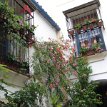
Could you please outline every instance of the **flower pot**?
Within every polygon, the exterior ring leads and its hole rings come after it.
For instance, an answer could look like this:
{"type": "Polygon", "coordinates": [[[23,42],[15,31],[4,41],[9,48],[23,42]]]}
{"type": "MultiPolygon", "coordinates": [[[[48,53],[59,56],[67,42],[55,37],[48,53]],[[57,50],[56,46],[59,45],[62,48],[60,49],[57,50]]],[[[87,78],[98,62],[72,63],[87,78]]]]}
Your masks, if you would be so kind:
{"type": "Polygon", "coordinates": [[[93,24],[90,24],[89,26],[90,30],[93,30],[94,28],[93,24]]]}
{"type": "Polygon", "coordinates": [[[98,23],[98,27],[102,28],[100,27],[103,26],[103,22],[100,20],[98,23]]]}
{"type": "Polygon", "coordinates": [[[87,52],[87,56],[94,55],[95,53],[95,51],[94,50],[90,50],[87,52]]]}
{"type": "Polygon", "coordinates": [[[87,30],[87,25],[83,25],[83,31],[86,32],[87,30]]]}
{"type": "Polygon", "coordinates": [[[69,32],[68,30],[69,34],[73,36],[74,34],[74,30],[69,30],[69,32]]]}
{"type": "Polygon", "coordinates": [[[79,35],[81,33],[81,29],[76,29],[76,31],[79,35]]]}

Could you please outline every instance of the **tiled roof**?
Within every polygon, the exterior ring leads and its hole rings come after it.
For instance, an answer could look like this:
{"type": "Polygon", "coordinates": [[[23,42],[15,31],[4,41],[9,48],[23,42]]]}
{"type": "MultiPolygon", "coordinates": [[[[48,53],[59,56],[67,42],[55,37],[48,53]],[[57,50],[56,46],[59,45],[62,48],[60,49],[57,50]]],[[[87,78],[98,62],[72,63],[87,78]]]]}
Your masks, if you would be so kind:
{"type": "Polygon", "coordinates": [[[37,1],[33,0],[30,1],[33,3],[36,8],[45,19],[58,31],[60,31],[60,28],[57,24],[48,14],[42,7],[42,6],[39,5],[37,1]]]}

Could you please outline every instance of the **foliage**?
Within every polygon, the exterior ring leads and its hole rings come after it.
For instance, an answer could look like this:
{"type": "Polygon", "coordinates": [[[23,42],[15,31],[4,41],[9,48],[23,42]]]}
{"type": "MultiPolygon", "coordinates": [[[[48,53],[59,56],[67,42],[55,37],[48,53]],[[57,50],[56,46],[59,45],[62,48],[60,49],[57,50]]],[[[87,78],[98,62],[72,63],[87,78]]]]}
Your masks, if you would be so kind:
{"type": "Polygon", "coordinates": [[[97,51],[98,48],[100,48],[100,44],[99,43],[95,43],[93,44],[92,45],[92,49],[95,51],[97,51]]]}
{"type": "Polygon", "coordinates": [[[76,81],[73,85],[72,89],[70,88],[68,89],[70,97],[71,97],[72,103],[70,107],[95,107],[97,103],[98,104],[101,104],[101,96],[98,94],[96,94],[95,90],[97,86],[97,83],[93,82],[89,82],[89,76],[92,71],[90,67],[89,67],[87,62],[86,59],[82,58],[78,58],[80,59],[77,59],[77,65],[79,65],[75,68],[77,71],[78,77],[77,75],[78,81],[76,81]]]}
{"type": "Polygon", "coordinates": [[[82,27],[82,25],[80,24],[76,24],[74,28],[79,29],[83,28],[82,27]]]}
{"type": "Polygon", "coordinates": [[[33,57],[33,61],[34,75],[32,75],[32,81],[29,83],[21,90],[11,94],[6,94],[6,98],[8,102],[5,107],[38,107],[42,106],[43,107],[46,102],[44,99],[45,97],[48,101],[47,107],[50,103],[53,107],[61,107],[65,105],[67,106],[65,107],[93,107],[97,104],[101,104],[100,99],[100,95],[95,93],[95,88],[97,87],[96,83],[92,82],[89,82],[89,76],[92,71],[87,62],[86,59],[82,58],[75,58],[73,54],[74,49],[70,50],[67,50],[71,47],[70,46],[68,41],[66,41],[65,44],[60,44],[50,41],[52,42],[44,42],[42,43],[36,42],[34,48],[35,48],[35,52],[33,57]],[[77,81],[71,81],[72,75],[74,75],[77,79],[77,81]],[[65,55],[70,51],[69,58],[65,55]]]}
{"type": "MultiPolygon", "coordinates": [[[[67,104],[65,103],[69,102],[69,105],[66,106],[69,107],[91,107],[97,104],[99,104],[101,103],[99,97],[101,96],[95,93],[95,88],[97,87],[96,83],[92,82],[89,82],[89,75],[92,71],[90,67],[88,65],[87,61],[84,61],[87,59],[81,58],[77,58],[73,57],[73,54],[70,55],[69,61],[66,61],[64,58],[63,52],[62,50],[66,48],[62,48],[59,44],[46,43],[42,43],[44,44],[37,44],[35,48],[36,50],[35,54],[34,55],[34,60],[33,64],[35,72],[35,78],[39,80],[38,81],[46,85],[50,91],[50,97],[53,107],[57,107],[59,105],[62,107],[63,104],[67,104]],[[73,74],[77,77],[78,81],[76,83],[70,80],[72,74],[73,74]],[[72,85],[70,84],[73,83],[72,85]],[[69,99],[70,96],[70,101],[69,99]],[[60,105],[61,103],[62,105],[60,105]]],[[[66,45],[64,47],[68,45],[66,43],[66,45]]]]}
{"type": "Polygon", "coordinates": [[[2,32],[3,30],[5,34],[13,35],[17,36],[15,37],[18,41],[20,36],[21,39],[20,40],[23,38],[23,40],[20,42],[24,42],[22,41],[24,40],[27,45],[28,42],[28,45],[30,40],[30,45],[33,44],[34,40],[31,39],[33,38],[29,38],[25,35],[28,35],[30,30],[30,34],[32,36],[34,35],[34,31],[36,28],[36,26],[32,25],[32,26],[25,21],[24,21],[22,17],[15,14],[14,15],[14,10],[10,7],[8,6],[8,2],[5,2],[4,4],[0,2],[0,24],[1,22],[0,29],[2,32]],[[20,33],[25,32],[22,34],[20,33]]]}
{"type": "Polygon", "coordinates": [[[36,83],[36,82],[33,81],[27,85],[22,89],[21,90],[14,93],[8,95],[7,93],[6,98],[8,100],[8,104],[7,102],[6,107],[41,107],[38,105],[42,103],[41,100],[44,95],[45,97],[45,90],[43,85],[41,84],[36,83]]]}
{"type": "MultiPolygon", "coordinates": [[[[101,52],[102,49],[101,48],[99,43],[93,43],[90,48],[86,47],[81,47],[80,52],[82,56],[87,55],[88,55],[89,52],[93,51],[93,54],[100,52],[101,52]]],[[[89,55],[90,55],[90,54],[89,53],[89,55]]]]}
{"type": "MultiPolygon", "coordinates": [[[[51,96],[49,96],[51,100],[54,107],[56,107],[61,104],[62,104],[68,100],[68,96],[66,92],[66,87],[70,85],[71,83],[68,78],[67,76],[68,74],[72,74],[72,68],[69,63],[69,61],[64,58],[64,51],[66,51],[69,47],[68,43],[61,45],[57,43],[53,42],[49,42],[39,43],[37,42],[35,46],[35,51],[33,59],[34,59],[33,63],[34,71],[34,78],[38,80],[38,81],[46,86],[49,91],[50,95],[51,96]],[[54,92],[54,96],[53,94],[54,92]],[[55,98],[55,102],[54,100],[55,98]]],[[[70,54],[70,56],[72,55],[74,54],[70,54]]]]}
{"type": "Polygon", "coordinates": [[[3,80],[6,78],[8,78],[7,73],[8,75],[8,72],[12,71],[8,69],[6,65],[0,64],[0,91],[6,92],[4,93],[7,94],[8,92],[8,90],[4,88],[5,87],[1,84],[7,84],[5,85],[9,84],[3,80]]]}
{"type": "Polygon", "coordinates": [[[89,49],[86,47],[81,47],[80,52],[82,55],[86,54],[86,53],[89,49]]]}

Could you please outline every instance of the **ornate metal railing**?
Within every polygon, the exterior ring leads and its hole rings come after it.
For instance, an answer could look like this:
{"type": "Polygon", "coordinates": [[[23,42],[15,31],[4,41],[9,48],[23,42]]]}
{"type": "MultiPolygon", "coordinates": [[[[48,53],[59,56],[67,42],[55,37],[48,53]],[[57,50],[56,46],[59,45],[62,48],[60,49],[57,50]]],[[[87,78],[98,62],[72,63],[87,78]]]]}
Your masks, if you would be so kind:
{"type": "Polygon", "coordinates": [[[76,55],[78,56],[83,55],[81,56],[86,55],[91,55],[101,52],[105,51],[106,49],[104,41],[102,32],[102,28],[104,28],[102,20],[98,20],[95,22],[91,22],[93,23],[86,24],[80,27],[79,25],[78,28],[74,28],[70,30],[68,30],[69,33],[72,37],[76,44],[75,43],[76,51],[76,55]]]}

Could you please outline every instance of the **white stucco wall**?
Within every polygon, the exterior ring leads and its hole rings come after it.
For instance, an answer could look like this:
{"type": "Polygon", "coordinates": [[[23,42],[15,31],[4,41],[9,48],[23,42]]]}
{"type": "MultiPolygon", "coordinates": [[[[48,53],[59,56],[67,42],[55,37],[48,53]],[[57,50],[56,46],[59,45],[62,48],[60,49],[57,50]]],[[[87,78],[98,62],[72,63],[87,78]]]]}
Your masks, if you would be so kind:
{"type": "Polygon", "coordinates": [[[50,24],[37,10],[34,12],[34,25],[38,27],[37,28],[35,31],[35,38],[36,36],[37,40],[42,41],[47,41],[50,39],[48,38],[57,39],[57,32],[53,26],[51,25],[50,24]]]}
{"type": "MultiPolygon", "coordinates": [[[[5,79],[4,80],[7,84],[7,85],[2,83],[2,85],[3,85],[5,89],[7,89],[9,93],[15,93],[13,92],[18,91],[23,87],[24,87],[27,82],[28,82],[29,78],[29,77],[26,76],[13,71],[8,71],[10,72],[7,72],[4,74],[8,76],[5,78],[4,78],[0,76],[1,79],[5,79]]],[[[0,90],[0,100],[6,102],[5,96],[4,95],[5,93],[4,92],[0,90]]]]}
{"type": "MultiPolygon", "coordinates": [[[[51,39],[56,41],[57,40],[58,41],[59,36],[60,38],[60,31],[56,31],[56,29],[42,16],[38,11],[37,9],[34,13],[34,25],[38,27],[36,28],[35,33],[35,37],[38,41],[42,42],[43,41],[49,41],[51,39]]],[[[29,50],[29,55],[30,69],[30,74],[32,75],[34,71],[33,70],[32,65],[33,57],[32,59],[33,54],[35,51],[33,47],[30,47],[29,50]]]]}

